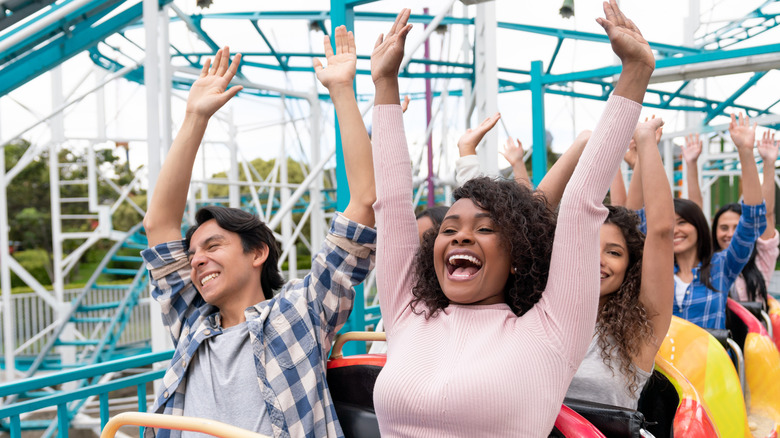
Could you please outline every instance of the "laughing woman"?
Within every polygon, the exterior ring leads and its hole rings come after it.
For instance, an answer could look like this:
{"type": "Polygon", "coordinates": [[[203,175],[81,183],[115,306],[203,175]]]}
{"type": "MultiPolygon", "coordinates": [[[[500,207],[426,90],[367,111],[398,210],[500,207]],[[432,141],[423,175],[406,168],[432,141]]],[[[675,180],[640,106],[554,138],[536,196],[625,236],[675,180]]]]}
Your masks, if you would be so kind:
{"type": "Polygon", "coordinates": [[[371,70],[376,89],[373,142],[377,198],[375,209],[378,230],[377,279],[388,341],[388,360],[377,381],[374,394],[375,407],[383,436],[548,436],[569,384],[587,349],[595,324],[599,291],[598,232],[608,212],[601,203],[637,123],[641,104],[654,64],[652,52],[633,22],[625,18],[613,1],[604,4],[605,18],[599,20],[623,66],[622,74],[561,201],[558,222],[543,197],[514,182],[477,178],[460,187],[437,235],[431,234],[419,242],[412,202],[412,180],[399,100],[397,75],[403,54],[409,11],[404,9],[386,36],[378,40],[371,59],[371,70]]]}

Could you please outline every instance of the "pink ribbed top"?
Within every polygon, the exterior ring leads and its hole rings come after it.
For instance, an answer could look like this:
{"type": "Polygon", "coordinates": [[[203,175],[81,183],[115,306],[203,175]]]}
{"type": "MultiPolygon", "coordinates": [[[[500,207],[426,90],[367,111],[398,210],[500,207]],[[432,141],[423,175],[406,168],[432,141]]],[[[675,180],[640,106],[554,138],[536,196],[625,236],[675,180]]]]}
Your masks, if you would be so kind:
{"type": "Polygon", "coordinates": [[[602,116],[567,187],[561,202],[547,287],[540,301],[522,317],[516,317],[506,304],[484,305],[452,305],[432,319],[413,313],[408,305],[412,298],[413,258],[419,244],[412,200],[412,177],[400,105],[380,105],[373,109],[373,142],[377,198],[375,208],[378,234],[377,251],[377,278],[381,308],[388,339],[387,362],[376,383],[373,395],[382,437],[474,437],[479,436],[546,437],[551,430],[570,381],[585,353],[594,331],[599,290],[599,229],[607,214],[602,202],[634,130],[641,108],[640,104],[614,95],[609,100],[602,116]]]}

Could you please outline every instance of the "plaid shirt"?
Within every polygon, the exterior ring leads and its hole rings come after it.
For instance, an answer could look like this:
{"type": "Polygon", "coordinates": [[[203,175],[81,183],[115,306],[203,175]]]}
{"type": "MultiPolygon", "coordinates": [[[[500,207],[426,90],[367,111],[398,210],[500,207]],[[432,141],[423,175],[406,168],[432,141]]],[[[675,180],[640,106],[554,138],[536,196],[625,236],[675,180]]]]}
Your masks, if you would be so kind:
{"type": "MultiPolygon", "coordinates": [[[[749,259],[756,241],[766,228],[766,208],[765,203],[750,206],[743,203],[741,216],[729,247],[725,250],[713,254],[710,264],[711,265],[709,277],[713,289],[708,288],[700,279],[701,264],[693,269],[693,279],[686,290],[681,306],[675,300],[673,314],[705,328],[714,328],[721,329],[725,328],[726,304],[729,290],[749,259]]],[[[675,274],[679,272],[679,268],[675,263],[675,274]]]]}
{"type": "MultiPolygon", "coordinates": [[[[348,319],[355,295],[353,287],[363,281],[374,265],[376,231],[337,214],[321,249],[312,260],[312,269],[304,278],[288,282],[278,294],[245,310],[255,360],[258,384],[266,405],[275,437],[343,437],[325,376],[326,361],[334,336],[348,319]]],[[[164,378],[152,412],[176,415],[183,415],[187,368],[204,340],[222,333],[218,309],[206,303],[190,281],[190,266],[183,241],[173,241],[142,251],[152,278],[152,296],[161,304],[163,321],[169,330],[175,345],[175,352],[164,378]]],[[[158,430],[158,437],[180,436],[178,431],[158,430]]],[[[145,436],[154,436],[154,431],[148,427],[145,436]]]]}

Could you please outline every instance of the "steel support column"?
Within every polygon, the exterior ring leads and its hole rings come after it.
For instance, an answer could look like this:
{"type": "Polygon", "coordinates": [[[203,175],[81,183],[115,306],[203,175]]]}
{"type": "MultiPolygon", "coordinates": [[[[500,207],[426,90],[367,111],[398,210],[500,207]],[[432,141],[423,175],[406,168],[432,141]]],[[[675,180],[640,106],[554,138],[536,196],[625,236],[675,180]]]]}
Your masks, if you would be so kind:
{"type": "Polygon", "coordinates": [[[532,61],[531,66],[531,73],[530,88],[532,95],[532,107],[533,131],[532,140],[533,146],[532,161],[533,183],[534,187],[538,186],[547,171],[547,155],[545,125],[544,90],[542,78],[543,74],[543,63],[540,61],[532,61]]]}

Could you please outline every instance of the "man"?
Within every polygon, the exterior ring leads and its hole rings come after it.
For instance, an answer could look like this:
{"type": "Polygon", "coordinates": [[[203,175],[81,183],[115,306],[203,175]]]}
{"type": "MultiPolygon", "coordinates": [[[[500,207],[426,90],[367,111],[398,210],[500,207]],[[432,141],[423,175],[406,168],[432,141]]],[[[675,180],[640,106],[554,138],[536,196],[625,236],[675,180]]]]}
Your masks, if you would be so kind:
{"type": "MultiPolygon", "coordinates": [[[[353,286],[363,281],[373,264],[376,236],[372,206],[375,199],[372,168],[354,164],[366,162],[365,153],[371,154],[369,139],[345,142],[345,162],[352,200],[342,214],[337,214],[320,251],[313,258],[311,272],[302,280],[295,280],[285,285],[277,267],[279,253],[271,231],[257,217],[236,209],[209,206],[196,213],[197,223],[181,241],[180,229],[195,157],[210,117],[242,88],[238,86],[227,88],[238,69],[240,54],[230,64],[228,47],[216,53],[213,66],[207,61],[188,98],[186,116],[162,168],[144,223],[151,248],[142,252],[152,277],[153,297],[161,304],[163,321],[170,331],[176,349],[156,399],[154,412],[209,418],[275,437],[342,436],[325,377],[325,363],[333,338],[348,318],[354,298],[353,286]]],[[[187,432],[158,430],[156,436],[195,436],[187,432]]]]}

